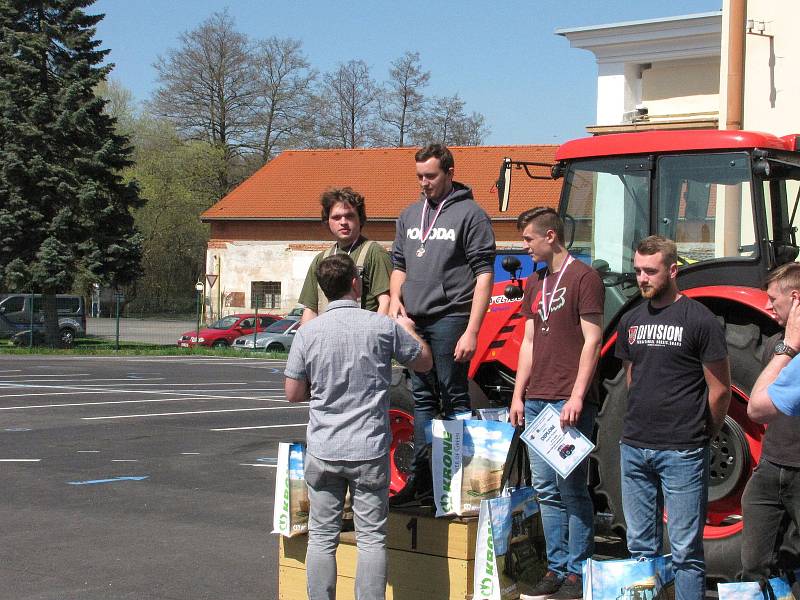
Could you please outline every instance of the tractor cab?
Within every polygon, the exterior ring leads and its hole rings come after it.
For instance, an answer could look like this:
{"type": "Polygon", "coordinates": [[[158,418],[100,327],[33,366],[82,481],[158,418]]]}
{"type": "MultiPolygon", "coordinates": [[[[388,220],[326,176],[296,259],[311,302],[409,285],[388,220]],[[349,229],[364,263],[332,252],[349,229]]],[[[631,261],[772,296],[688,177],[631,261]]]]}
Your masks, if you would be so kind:
{"type": "MultiPolygon", "coordinates": [[[[680,259],[679,282],[682,288],[715,285],[735,285],[759,288],[768,270],[798,257],[794,223],[800,189],[800,136],[778,137],[766,134],[735,131],[702,130],[698,131],[662,131],[601,136],[570,141],[559,147],[551,175],[564,178],[559,209],[566,226],[566,242],[574,256],[596,267],[608,289],[605,322],[610,327],[623,306],[638,294],[633,267],[633,254],[636,243],[648,235],[659,234],[677,241],[680,259]]],[[[516,166],[534,177],[531,166],[543,165],[505,160],[498,183],[501,209],[508,206],[511,183],[510,171],[516,166]]]]}
{"type": "MultiPolygon", "coordinates": [[[[563,181],[558,210],[565,223],[565,243],[574,257],[596,268],[606,287],[603,346],[599,366],[602,407],[596,422],[594,459],[589,481],[597,510],[610,514],[612,529],[624,530],[619,469],[619,445],[628,393],[620,361],[613,356],[619,317],[641,300],[633,267],[634,249],[640,240],[655,233],[676,240],[679,255],[678,284],[682,293],[706,305],[718,317],[725,330],[732,376],[732,400],[721,433],[712,441],[707,512],[704,540],[707,575],[710,579],[729,580],[740,569],[739,552],[743,522],[740,496],[759,458],[764,427],[749,420],[746,410],[751,388],[762,369],[761,357],[779,328],[761,285],[770,269],[798,258],[795,220],[800,199],[800,135],[776,136],[759,132],[697,130],[693,131],[658,131],[605,135],[569,141],[558,149],[554,166],[523,161],[524,156],[504,159],[497,184],[501,212],[514,204],[517,213],[532,207],[510,199],[514,173],[536,178],[560,177],[563,181]]],[[[470,366],[470,375],[490,405],[507,405],[514,389],[518,356],[525,325],[519,307],[525,282],[519,274],[520,263],[511,257],[501,265],[510,273],[509,281],[497,283],[479,335],[478,348],[470,366]]]]}

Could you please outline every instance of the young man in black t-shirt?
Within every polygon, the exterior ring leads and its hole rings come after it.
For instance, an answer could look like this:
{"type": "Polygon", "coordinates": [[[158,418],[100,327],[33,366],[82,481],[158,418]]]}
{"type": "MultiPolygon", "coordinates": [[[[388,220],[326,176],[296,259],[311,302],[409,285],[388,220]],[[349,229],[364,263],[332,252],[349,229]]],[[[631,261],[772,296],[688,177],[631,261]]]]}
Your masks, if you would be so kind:
{"type": "Polygon", "coordinates": [[[634,268],[642,295],[647,300],[623,316],[618,327],[616,356],[623,360],[629,391],[629,397],[620,448],[623,506],[627,529],[628,550],[633,557],[653,557],[662,553],[662,517],[665,509],[674,572],[676,600],[699,600],[705,596],[705,569],[702,534],[705,523],[709,466],[709,443],[721,429],[730,401],[730,377],[724,331],[712,313],[703,305],[679,293],[677,285],[677,250],[674,242],[659,236],[652,236],[640,241],[634,257],[634,268]]]}
{"type": "MultiPolygon", "coordinates": [[[[796,528],[800,529],[800,418],[779,413],[770,423],[762,440],[761,458],[746,487],[742,499],[744,525],[741,552],[742,568],[742,581],[756,581],[776,576],[779,563],[777,552],[781,545],[786,522],[789,518],[794,521],[796,528]]],[[[800,297],[800,263],[789,263],[776,268],[767,278],[765,285],[768,298],[766,309],[771,312],[782,327],[787,326],[794,299],[800,297]]],[[[792,360],[800,345],[782,332],[768,340],[764,347],[763,366],[767,367],[775,355],[784,360],[792,360]]]]}

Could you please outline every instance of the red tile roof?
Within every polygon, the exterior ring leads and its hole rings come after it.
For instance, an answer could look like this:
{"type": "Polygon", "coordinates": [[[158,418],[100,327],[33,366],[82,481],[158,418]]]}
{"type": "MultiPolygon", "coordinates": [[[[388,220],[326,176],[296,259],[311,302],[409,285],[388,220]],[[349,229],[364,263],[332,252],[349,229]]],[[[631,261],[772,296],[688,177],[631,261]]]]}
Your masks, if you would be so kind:
{"type": "MultiPolygon", "coordinates": [[[[350,186],[365,196],[369,220],[395,220],[406,206],[419,196],[414,167],[414,155],[418,148],[398,148],[311,150],[297,150],[285,151],[268,163],[200,216],[203,221],[226,220],[318,220],[320,215],[319,197],[329,187],[350,186]]],[[[492,218],[514,218],[523,210],[532,206],[557,204],[561,180],[531,180],[521,171],[514,171],[512,178],[511,207],[508,213],[499,213],[495,184],[504,156],[517,160],[553,163],[557,145],[451,147],[455,161],[455,180],[472,187],[475,198],[492,218]]]]}

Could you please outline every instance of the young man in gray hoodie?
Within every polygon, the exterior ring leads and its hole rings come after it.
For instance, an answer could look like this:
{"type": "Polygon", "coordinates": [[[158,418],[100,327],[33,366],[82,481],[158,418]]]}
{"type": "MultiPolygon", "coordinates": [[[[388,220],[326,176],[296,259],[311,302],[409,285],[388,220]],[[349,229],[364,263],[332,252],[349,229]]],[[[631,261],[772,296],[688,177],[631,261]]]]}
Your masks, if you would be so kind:
{"type": "Polygon", "coordinates": [[[473,198],[471,188],[454,181],[454,159],[448,148],[440,144],[431,144],[415,153],[416,171],[421,190],[420,199],[403,211],[398,221],[392,253],[393,269],[390,282],[389,316],[407,316],[415,322],[417,332],[432,348],[434,369],[427,373],[412,372],[411,377],[415,421],[413,473],[402,490],[390,500],[390,504],[397,505],[430,498],[432,486],[426,430],[434,418],[452,419],[471,411],[467,376],[469,363],[476,350],[478,331],[488,307],[493,283],[495,240],[490,220],[473,198]]]}

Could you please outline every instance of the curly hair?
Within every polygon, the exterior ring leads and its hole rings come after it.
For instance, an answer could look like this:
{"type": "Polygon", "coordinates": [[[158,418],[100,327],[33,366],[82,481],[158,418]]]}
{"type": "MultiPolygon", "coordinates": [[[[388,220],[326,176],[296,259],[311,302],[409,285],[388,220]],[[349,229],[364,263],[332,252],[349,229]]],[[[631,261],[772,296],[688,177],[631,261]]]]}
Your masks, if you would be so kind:
{"type": "Polygon", "coordinates": [[[320,202],[322,209],[321,214],[323,223],[327,223],[329,219],[332,207],[337,203],[344,203],[356,209],[361,227],[363,227],[367,220],[365,205],[365,197],[349,187],[331,188],[327,190],[322,194],[320,202]]]}

